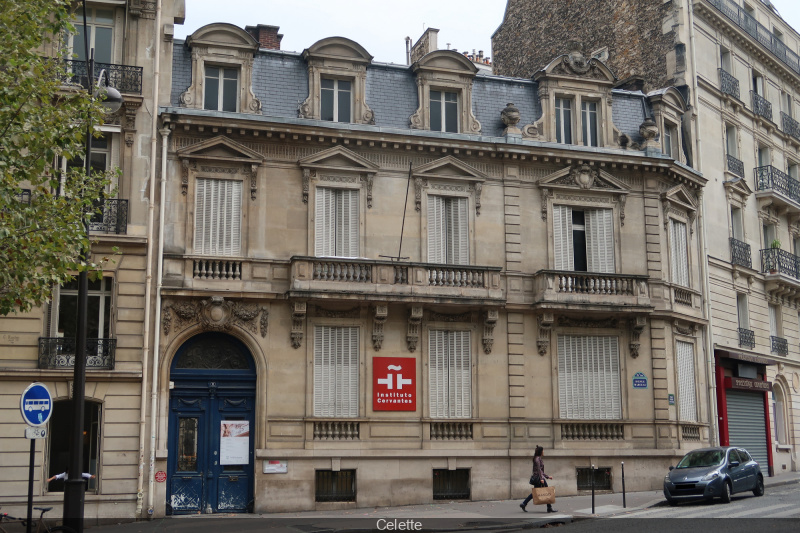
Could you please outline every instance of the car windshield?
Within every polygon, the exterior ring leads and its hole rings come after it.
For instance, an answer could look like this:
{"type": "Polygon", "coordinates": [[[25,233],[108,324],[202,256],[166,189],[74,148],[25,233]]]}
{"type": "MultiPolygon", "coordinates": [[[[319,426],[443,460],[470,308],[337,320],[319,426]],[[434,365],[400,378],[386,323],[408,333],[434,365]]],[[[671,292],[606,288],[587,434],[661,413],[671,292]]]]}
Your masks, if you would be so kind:
{"type": "Polygon", "coordinates": [[[686,468],[709,467],[721,464],[724,458],[724,452],[720,450],[708,450],[704,451],[698,451],[689,453],[681,460],[677,466],[677,468],[686,468]]]}

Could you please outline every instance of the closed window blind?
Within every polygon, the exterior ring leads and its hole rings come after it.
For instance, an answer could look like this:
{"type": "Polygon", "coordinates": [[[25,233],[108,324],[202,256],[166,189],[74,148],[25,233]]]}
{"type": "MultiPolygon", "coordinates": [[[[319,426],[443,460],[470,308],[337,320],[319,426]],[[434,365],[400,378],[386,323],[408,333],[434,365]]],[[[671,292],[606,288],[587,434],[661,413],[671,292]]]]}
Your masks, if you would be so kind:
{"type": "Polygon", "coordinates": [[[429,362],[430,414],[431,418],[469,418],[471,414],[471,362],[470,331],[452,331],[430,330],[429,335],[429,362]]]}
{"type": "Polygon", "coordinates": [[[342,327],[316,326],[314,340],[314,416],[331,417],[358,417],[358,398],[359,366],[358,344],[359,334],[359,327],[342,327]]]}
{"type": "Polygon", "coordinates": [[[769,303],[768,310],[769,314],[770,336],[778,337],[780,336],[779,332],[778,309],[775,305],[769,303]]]}
{"type": "Polygon", "coordinates": [[[196,254],[205,255],[230,256],[240,256],[241,234],[241,205],[242,183],[238,181],[200,178],[196,182],[195,229],[194,249],[196,254]]]}
{"type": "Polygon", "coordinates": [[[454,264],[469,265],[468,211],[468,198],[454,197],[449,197],[430,195],[428,199],[428,261],[432,263],[454,264]]]}
{"type": "MultiPolygon", "coordinates": [[[[613,235],[613,209],[588,209],[583,211],[585,215],[585,251],[587,259],[587,268],[589,272],[602,273],[615,273],[613,235]]],[[[569,206],[556,205],[553,209],[555,270],[574,271],[575,267],[576,244],[573,239],[573,213],[574,209],[569,206]]]]}
{"type": "Polygon", "coordinates": [[[359,257],[359,189],[338,189],[319,187],[316,191],[315,242],[315,255],[320,256],[343,257],[359,257]]]}
{"type": "Polygon", "coordinates": [[[679,421],[697,422],[697,414],[695,378],[694,347],[692,343],[676,341],[677,356],[679,415],[679,421]]]}
{"type": "Polygon", "coordinates": [[[687,287],[690,285],[689,279],[688,256],[686,225],[685,223],[670,219],[672,271],[672,281],[676,284],[687,287]]]}
{"type": "Polygon", "coordinates": [[[618,338],[609,336],[577,336],[559,335],[558,340],[558,377],[560,417],[564,419],[618,419],[622,418],[619,373],[618,338]]]}

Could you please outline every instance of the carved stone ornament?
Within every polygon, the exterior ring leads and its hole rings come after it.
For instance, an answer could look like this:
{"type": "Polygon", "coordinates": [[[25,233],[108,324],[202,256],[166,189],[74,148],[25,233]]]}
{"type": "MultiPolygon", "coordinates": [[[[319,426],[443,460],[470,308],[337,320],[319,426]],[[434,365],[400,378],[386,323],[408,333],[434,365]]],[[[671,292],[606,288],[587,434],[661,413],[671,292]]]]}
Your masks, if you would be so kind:
{"type": "Polygon", "coordinates": [[[292,302],[292,327],[290,335],[291,339],[292,347],[296,349],[301,346],[304,334],[307,306],[306,302],[292,302]]]}
{"type": "Polygon", "coordinates": [[[183,300],[165,303],[162,314],[162,325],[165,336],[169,334],[173,327],[173,319],[175,331],[179,331],[190,325],[199,324],[203,331],[227,331],[234,327],[242,328],[254,334],[259,333],[259,326],[262,338],[266,336],[268,323],[268,310],[254,303],[233,301],[226,301],[222,296],[213,296],[209,299],[189,301],[183,300]],[[261,319],[256,321],[260,313],[261,319]]]}
{"type": "Polygon", "coordinates": [[[379,351],[381,350],[384,337],[384,325],[388,317],[388,304],[380,304],[373,307],[373,329],[372,340],[375,351],[379,351]]]}
{"type": "Polygon", "coordinates": [[[257,187],[258,171],[259,166],[254,164],[250,165],[250,180],[251,200],[256,200],[257,187]]]}
{"type": "Polygon", "coordinates": [[[414,306],[409,310],[408,319],[407,342],[408,350],[413,353],[416,350],[420,335],[423,312],[423,308],[420,306],[414,306]]]}
{"type": "Polygon", "coordinates": [[[552,190],[543,188],[541,190],[541,217],[543,221],[547,221],[548,202],[549,198],[552,198],[553,194],[552,190]]]}
{"type": "Polygon", "coordinates": [[[422,191],[423,187],[427,186],[427,181],[419,177],[414,178],[415,198],[415,210],[420,213],[421,209],[422,191]]]}
{"type": "Polygon", "coordinates": [[[581,50],[581,43],[577,41],[569,41],[567,44],[568,52],[567,56],[563,60],[565,65],[569,70],[578,75],[584,75],[589,72],[593,60],[587,60],[581,50]]]}
{"type": "Polygon", "coordinates": [[[673,321],[673,328],[676,333],[683,335],[692,337],[696,335],[697,329],[697,324],[693,323],[682,323],[678,320],[673,321]]]}
{"type": "Polygon", "coordinates": [[[538,328],[538,336],[537,345],[539,356],[546,356],[550,342],[550,336],[554,320],[554,315],[551,313],[544,313],[544,314],[537,316],[538,328]]]}
{"type": "Polygon", "coordinates": [[[472,187],[474,194],[475,198],[475,202],[476,216],[480,216],[481,202],[482,187],[483,183],[477,182],[472,187]]]}
{"type": "Polygon", "coordinates": [[[472,313],[468,311],[463,313],[456,314],[452,314],[440,313],[433,311],[429,312],[429,320],[436,322],[446,322],[450,323],[459,322],[472,322],[472,313]]]}
{"type": "Polygon", "coordinates": [[[570,171],[570,177],[581,189],[591,189],[597,177],[597,171],[590,166],[585,164],[573,167],[570,171]]]}
{"type": "Polygon", "coordinates": [[[314,317],[323,318],[352,319],[356,319],[360,318],[360,307],[357,306],[350,309],[340,310],[335,310],[327,309],[316,305],[312,307],[314,317]]]}
{"type": "Polygon", "coordinates": [[[642,316],[638,316],[630,320],[631,333],[630,352],[632,358],[636,358],[639,356],[640,340],[640,336],[646,325],[646,317],[642,316]]]}
{"type": "Polygon", "coordinates": [[[498,319],[499,313],[497,309],[490,309],[485,312],[484,317],[484,328],[482,340],[485,354],[491,354],[493,346],[493,332],[498,319]]]}
{"type": "Polygon", "coordinates": [[[647,117],[641,125],[640,124],[639,132],[644,139],[643,149],[652,148],[659,148],[658,142],[655,140],[659,133],[659,130],[657,125],[653,118],[647,117]]]}
{"type": "Polygon", "coordinates": [[[302,197],[303,203],[308,204],[309,191],[311,172],[309,168],[302,168],[302,197]]]}
{"type": "Polygon", "coordinates": [[[191,162],[187,159],[183,159],[181,162],[181,172],[182,170],[181,187],[182,195],[186,196],[188,191],[189,173],[191,162]]]}
{"type": "Polygon", "coordinates": [[[521,118],[519,109],[512,103],[507,103],[507,105],[501,112],[501,119],[506,127],[503,132],[503,135],[513,134],[520,135],[522,132],[517,126],[521,118]]]}
{"type": "Polygon", "coordinates": [[[565,317],[567,316],[560,316],[558,320],[558,327],[565,327],[588,328],[603,328],[614,329],[618,328],[618,319],[614,318],[594,319],[565,317]]]}

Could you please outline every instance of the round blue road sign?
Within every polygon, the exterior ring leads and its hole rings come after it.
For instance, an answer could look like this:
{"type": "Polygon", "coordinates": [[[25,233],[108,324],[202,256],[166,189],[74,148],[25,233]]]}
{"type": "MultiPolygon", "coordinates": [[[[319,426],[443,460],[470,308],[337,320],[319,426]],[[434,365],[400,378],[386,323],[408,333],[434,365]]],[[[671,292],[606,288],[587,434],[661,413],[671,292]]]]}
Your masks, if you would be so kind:
{"type": "Polygon", "coordinates": [[[41,426],[47,423],[52,413],[52,398],[46,386],[40,383],[33,383],[27,387],[21,396],[20,407],[23,418],[28,425],[35,426],[41,426]]]}

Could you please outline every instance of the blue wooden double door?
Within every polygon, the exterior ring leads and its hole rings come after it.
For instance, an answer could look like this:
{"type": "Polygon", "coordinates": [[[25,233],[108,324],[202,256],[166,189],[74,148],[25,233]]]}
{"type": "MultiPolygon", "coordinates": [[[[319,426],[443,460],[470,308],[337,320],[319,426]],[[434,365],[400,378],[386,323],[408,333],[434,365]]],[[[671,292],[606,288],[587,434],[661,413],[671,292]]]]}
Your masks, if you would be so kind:
{"type": "Polygon", "coordinates": [[[170,374],[171,383],[168,445],[169,449],[167,480],[167,513],[178,514],[252,512],[254,471],[255,401],[256,374],[252,357],[244,345],[234,337],[218,333],[204,333],[192,338],[183,345],[174,358],[170,374]]]}

